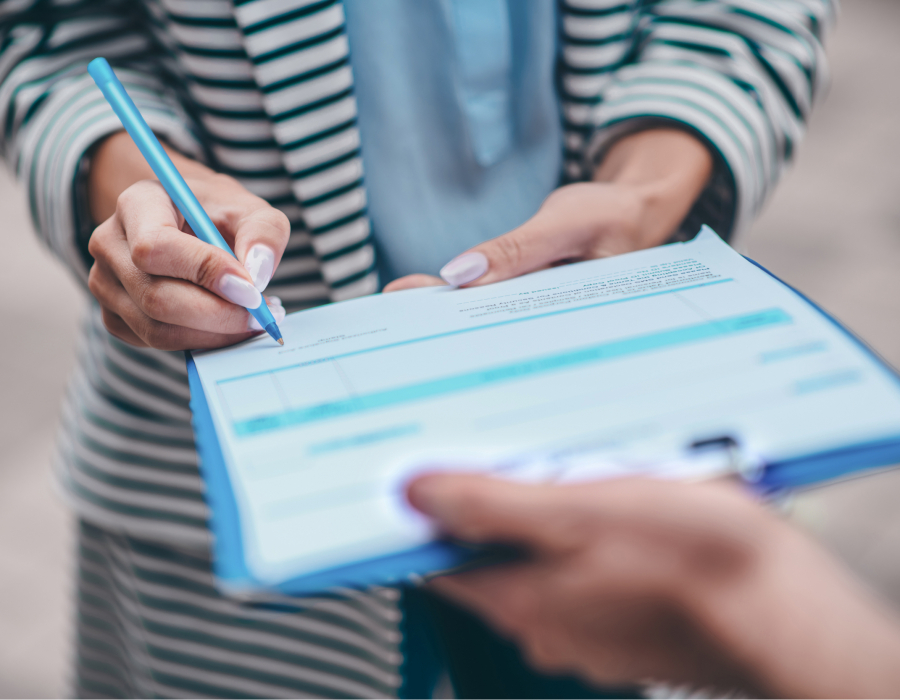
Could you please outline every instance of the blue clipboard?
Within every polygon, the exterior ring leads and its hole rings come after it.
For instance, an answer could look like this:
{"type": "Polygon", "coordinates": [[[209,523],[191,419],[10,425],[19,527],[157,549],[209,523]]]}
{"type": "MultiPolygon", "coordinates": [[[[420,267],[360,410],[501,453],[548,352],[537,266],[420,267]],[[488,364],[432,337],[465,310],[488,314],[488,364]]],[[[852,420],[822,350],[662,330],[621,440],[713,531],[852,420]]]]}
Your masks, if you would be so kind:
{"type": "MultiPolygon", "coordinates": [[[[193,427],[202,475],[206,488],[206,499],[211,513],[209,525],[213,535],[214,572],[222,588],[233,594],[251,593],[261,588],[261,583],[255,580],[247,568],[240,528],[239,510],[203,388],[192,356],[186,352],[193,427]]],[[[275,587],[276,592],[293,595],[311,594],[339,587],[358,588],[404,582],[434,572],[447,570],[469,562],[480,550],[448,542],[439,541],[396,554],[375,558],[302,576],[285,582],[275,587]]]]}
{"type": "MultiPolygon", "coordinates": [[[[900,435],[883,440],[849,446],[767,465],[758,484],[763,492],[774,492],[837,479],[853,473],[900,463],[900,435]]],[[[866,343],[804,294],[779,278],[754,260],[744,256],[746,260],[789,289],[850,339],[882,368],[889,379],[900,388],[900,373],[880,356],[866,343]]]]}
{"type": "MultiPolygon", "coordinates": [[[[361,588],[369,586],[405,583],[428,575],[458,567],[479,559],[485,550],[445,541],[438,541],[395,554],[361,561],[304,575],[284,582],[273,588],[254,579],[246,564],[240,528],[239,511],[206,398],[192,355],[186,352],[191,399],[190,405],[201,473],[206,486],[206,499],[211,512],[210,527],[213,534],[214,571],[220,586],[230,594],[252,596],[255,591],[267,590],[290,595],[306,595],[340,587],[361,588]]],[[[900,463],[900,435],[880,441],[853,445],[765,465],[754,487],[765,494],[841,478],[854,473],[900,463]]],[[[746,259],[796,294],[852,340],[882,368],[887,376],[900,389],[900,374],[866,344],[811,300],[754,261],[746,259]]]]}

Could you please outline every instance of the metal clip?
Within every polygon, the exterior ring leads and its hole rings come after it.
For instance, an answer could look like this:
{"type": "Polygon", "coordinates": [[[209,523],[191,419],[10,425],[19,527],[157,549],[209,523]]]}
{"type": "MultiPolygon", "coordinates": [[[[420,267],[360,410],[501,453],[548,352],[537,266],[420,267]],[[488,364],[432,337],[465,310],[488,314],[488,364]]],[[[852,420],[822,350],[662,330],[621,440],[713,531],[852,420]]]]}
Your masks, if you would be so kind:
{"type": "Polygon", "coordinates": [[[737,474],[746,482],[753,484],[760,482],[764,475],[766,466],[763,460],[743,447],[737,439],[729,435],[697,440],[689,444],[689,450],[697,452],[704,452],[710,450],[721,450],[726,452],[731,471],[737,474]]]}

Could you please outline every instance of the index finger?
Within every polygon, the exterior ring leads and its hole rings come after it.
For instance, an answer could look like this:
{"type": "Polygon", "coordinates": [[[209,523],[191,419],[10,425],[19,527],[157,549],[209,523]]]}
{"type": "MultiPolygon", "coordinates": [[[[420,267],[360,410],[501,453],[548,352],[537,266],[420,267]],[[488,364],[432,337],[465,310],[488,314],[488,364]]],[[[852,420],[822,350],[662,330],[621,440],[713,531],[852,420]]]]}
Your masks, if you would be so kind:
{"type": "Polygon", "coordinates": [[[290,222],[286,215],[261,198],[246,190],[237,180],[225,175],[218,174],[211,178],[195,183],[197,197],[250,276],[253,283],[260,292],[265,289],[279,263],[290,237],[290,222]]]}
{"type": "Polygon", "coordinates": [[[248,272],[232,254],[182,231],[179,226],[183,220],[160,183],[148,181],[134,186],[121,195],[117,207],[117,217],[122,225],[132,264],[144,273],[155,276],[182,279],[203,287],[234,304],[248,308],[257,308],[262,300],[248,272]]]}

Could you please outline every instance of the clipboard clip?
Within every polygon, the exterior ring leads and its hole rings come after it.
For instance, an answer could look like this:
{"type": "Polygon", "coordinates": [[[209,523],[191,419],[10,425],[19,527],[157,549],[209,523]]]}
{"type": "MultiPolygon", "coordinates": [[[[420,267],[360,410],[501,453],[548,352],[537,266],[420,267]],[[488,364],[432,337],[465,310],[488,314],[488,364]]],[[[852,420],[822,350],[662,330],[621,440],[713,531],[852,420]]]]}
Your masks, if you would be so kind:
{"type": "Polygon", "coordinates": [[[695,440],[688,447],[689,452],[696,454],[706,454],[712,451],[719,451],[724,452],[731,472],[737,474],[744,481],[750,484],[758,484],[765,475],[766,465],[762,459],[751,451],[732,435],[723,435],[714,437],[695,440]]]}

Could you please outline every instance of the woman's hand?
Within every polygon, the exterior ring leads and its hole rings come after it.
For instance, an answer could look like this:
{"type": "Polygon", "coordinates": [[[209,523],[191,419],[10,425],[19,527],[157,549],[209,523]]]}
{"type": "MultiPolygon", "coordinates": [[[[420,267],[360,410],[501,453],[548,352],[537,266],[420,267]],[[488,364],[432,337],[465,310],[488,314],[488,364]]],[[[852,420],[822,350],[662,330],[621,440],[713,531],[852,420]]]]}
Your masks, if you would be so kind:
{"type": "MultiPolygon", "coordinates": [[[[242,187],[238,182],[170,150],[174,162],[226,241],[234,250],[238,259],[197,239],[126,133],[121,132],[108,138],[95,153],[89,178],[89,199],[95,221],[104,220],[92,234],[88,248],[95,261],[89,276],[89,288],[101,305],[104,324],[111,334],[132,345],[171,350],[216,348],[240,341],[261,330],[245,307],[256,307],[282,255],[290,233],[290,224],[285,215],[242,187]]],[[[277,322],[282,320],[285,312],[276,297],[267,300],[277,322]]]]}
{"type": "Polygon", "coordinates": [[[440,284],[467,286],[488,284],[564,263],[610,256],[659,245],[666,241],[685,217],[709,178],[713,161],[706,147],[692,135],[676,129],[653,129],[622,138],[611,147],[594,175],[593,181],[564,186],[552,192],[534,216],[516,229],[473,248],[448,263],[440,272],[442,279],[426,275],[412,275],[396,280],[385,287],[385,291],[440,284]]]}
{"type": "Polygon", "coordinates": [[[624,479],[573,485],[526,485],[474,475],[434,474],[418,478],[409,488],[409,501],[448,534],[468,542],[512,544],[524,549],[530,555],[521,561],[434,579],[432,588],[476,612],[520,644],[535,666],[551,672],[572,672],[600,685],[635,683],[652,680],[727,691],[735,688],[782,697],[896,697],[900,691],[900,628],[895,617],[817,546],[729,483],[685,484],[644,479],[624,479]]]}

